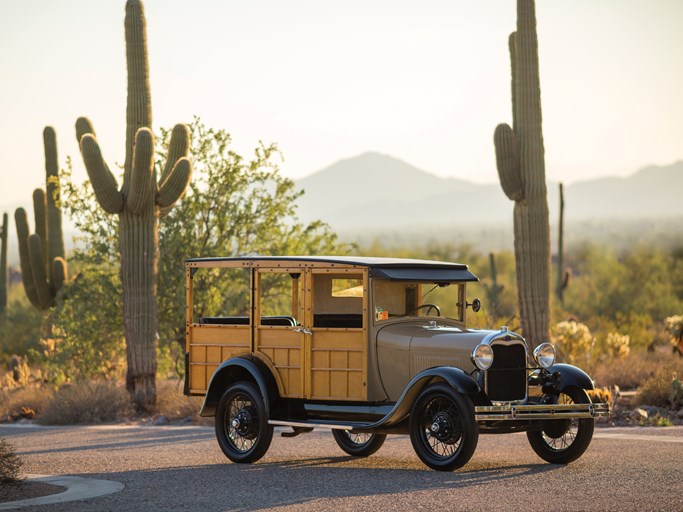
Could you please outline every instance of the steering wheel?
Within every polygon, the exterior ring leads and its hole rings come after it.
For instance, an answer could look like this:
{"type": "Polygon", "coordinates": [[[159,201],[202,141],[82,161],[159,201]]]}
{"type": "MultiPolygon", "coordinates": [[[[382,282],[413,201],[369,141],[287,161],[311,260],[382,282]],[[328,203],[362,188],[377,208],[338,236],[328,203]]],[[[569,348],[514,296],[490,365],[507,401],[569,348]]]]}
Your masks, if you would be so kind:
{"type": "Polygon", "coordinates": [[[414,314],[418,312],[418,310],[423,309],[427,309],[426,314],[428,317],[430,312],[433,308],[436,312],[437,316],[441,316],[441,312],[439,307],[437,305],[430,303],[426,303],[416,307],[410,314],[414,314]]]}

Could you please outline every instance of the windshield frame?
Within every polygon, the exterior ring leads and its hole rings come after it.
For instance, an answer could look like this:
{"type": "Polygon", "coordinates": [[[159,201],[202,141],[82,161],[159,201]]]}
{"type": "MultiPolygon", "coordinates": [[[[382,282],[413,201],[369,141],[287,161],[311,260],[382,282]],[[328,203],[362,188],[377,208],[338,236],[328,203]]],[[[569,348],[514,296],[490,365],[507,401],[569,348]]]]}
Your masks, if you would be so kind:
{"type": "Polygon", "coordinates": [[[371,313],[373,320],[373,325],[383,325],[387,322],[418,318],[422,320],[448,320],[464,326],[466,322],[466,282],[458,281],[423,281],[419,282],[373,278],[371,282],[371,313]],[[445,288],[450,291],[450,300],[455,301],[446,307],[429,299],[434,297],[433,291],[445,288]],[[434,308],[424,308],[413,314],[408,310],[414,303],[416,307],[434,303],[441,308],[441,315],[436,314],[434,308]],[[398,312],[392,314],[392,310],[398,312]]]}

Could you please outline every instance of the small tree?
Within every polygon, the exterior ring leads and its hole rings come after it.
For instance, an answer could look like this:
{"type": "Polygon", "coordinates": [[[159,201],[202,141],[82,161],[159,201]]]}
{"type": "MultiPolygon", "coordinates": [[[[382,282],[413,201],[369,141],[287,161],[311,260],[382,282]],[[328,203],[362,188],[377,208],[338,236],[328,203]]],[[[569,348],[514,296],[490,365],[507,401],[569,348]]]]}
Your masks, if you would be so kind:
{"type": "MultiPolygon", "coordinates": [[[[275,145],[259,145],[251,159],[246,159],[231,150],[231,137],[226,131],[207,128],[197,118],[190,126],[193,144],[190,150],[194,166],[193,179],[184,198],[170,210],[163,211],[159,231],[159,278],[157,299],[159,346],[179,359],[184,354],[185,310],[185,258],[201,256],[228,256],[255,253],[266,255],[295,254],[337,254],[348,251],[346,246],[338,244],[335,235],[321,222],[301,224],[296,216],[296,202],[303,192],[296,190],[294,182],[280,174],[278,164],[279,152],[275,145]]],[[[106,358],[123,334],[121,322],[122,296],[116,270],[120,259],[115,219],[100,209],[88,182],[78,185],[71,180],[71,166],[69,161],[62,177],[65,212],[83,236],[71,260],[81,268],[82,276],[71,285],[83,305],[77,307],[71,291],[67,288],[71,303],[57,308],[54,317],[54,327],[60,336],[55,342],[53,358],[76,350],[79,344],[89,346],[82,349],[90,357],[106,358]],[[70,341],[60,346],[59,339],[70,341]],[[100,348],[89,347],[98,342],[100,348]]],[[[170,132],[162,129],[157,148],[157,167],[167,156],[170,132]]],[[[213,282],[208,286],[218,290],[229,283],[213,282]]],[[[103,359],[97,367],[108,367],[103,359]]]]}

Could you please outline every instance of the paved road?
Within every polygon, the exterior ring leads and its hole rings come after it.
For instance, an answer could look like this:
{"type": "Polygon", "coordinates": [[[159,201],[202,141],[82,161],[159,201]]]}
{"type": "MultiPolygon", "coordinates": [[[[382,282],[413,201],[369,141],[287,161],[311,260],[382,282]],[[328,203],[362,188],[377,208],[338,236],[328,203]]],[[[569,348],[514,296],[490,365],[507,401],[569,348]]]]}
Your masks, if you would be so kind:
{"type": "Polygon", "coordinates": [[[599,429],[589,450],[580,460],[567,466],[549,465],[538,459],[529,447],[524,434],[482,436],[474,456],[466,467],[450,474],[426,470],[414,453],[408,437],[391,435],[379,453],[360,461],[346,456],[335,444],[329,431],[319,431],[293,438],[281,438],[277,432],[267,456],[254,466],[229,464],[216,444],[212,429],[203,427],[16,427],[0,426],[0,435],[9,438],[25,461],[26,473],[71,475],[114,480],[125,484],[125,489],[118,493],[85,501],[39,507],[38,511],[144,511],[157,510],[248,511],[265,509],[306,511],[331,510],[387,511],[400,510],[444,511],[449,510],[594,510],[683,511],[683,427],[630,429],[599,429]]]}

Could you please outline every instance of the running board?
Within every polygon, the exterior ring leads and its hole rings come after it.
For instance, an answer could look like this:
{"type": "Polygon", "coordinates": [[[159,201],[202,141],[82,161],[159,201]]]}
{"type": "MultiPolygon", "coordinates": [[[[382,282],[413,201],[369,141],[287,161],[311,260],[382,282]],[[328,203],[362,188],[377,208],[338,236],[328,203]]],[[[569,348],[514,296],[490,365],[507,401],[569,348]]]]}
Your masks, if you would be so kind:
{"type": "Polygon", "coordinates": [[[293,421],[273,420],[269,420],[268,424],[276,426],[285,426],[303,428],[324,428],[338,430],[350,430],[357,428],[367,427],[369,424],[342,424],[323,422],[293,421]]]}

